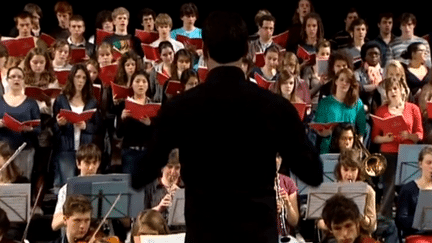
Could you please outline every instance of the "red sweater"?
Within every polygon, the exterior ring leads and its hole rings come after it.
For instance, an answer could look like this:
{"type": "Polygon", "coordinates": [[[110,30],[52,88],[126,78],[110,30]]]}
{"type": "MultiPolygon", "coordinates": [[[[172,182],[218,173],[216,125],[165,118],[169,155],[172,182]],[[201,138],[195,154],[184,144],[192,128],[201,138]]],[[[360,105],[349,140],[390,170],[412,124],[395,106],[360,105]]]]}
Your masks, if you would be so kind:
{"type": "MultiPolygon", "coordinates": [[[[423,131],[422,118],[420,110],[418,106],[412,103],[406,102],[404,111],[402,115],[408,127],[408,132],[412,134],[417,134],[420,140],[424,139],[423,138],[423,131]]],[[[395,134],[395,138],[393,142],[388,143],[384,143],[380,145],[380,151],[387,153],[397,153],[398,151],[399,144],[413,144],[413,140],[403,140],[395,134]]],[[[379,107],[375,115],[384,118],[394,116],[388,112],[388,105],[384,105],[379,107]]],[[[372,141],[379,135],[384,136],[383,132],[380,128],[376,126],[372,126],[372,141]]]]}

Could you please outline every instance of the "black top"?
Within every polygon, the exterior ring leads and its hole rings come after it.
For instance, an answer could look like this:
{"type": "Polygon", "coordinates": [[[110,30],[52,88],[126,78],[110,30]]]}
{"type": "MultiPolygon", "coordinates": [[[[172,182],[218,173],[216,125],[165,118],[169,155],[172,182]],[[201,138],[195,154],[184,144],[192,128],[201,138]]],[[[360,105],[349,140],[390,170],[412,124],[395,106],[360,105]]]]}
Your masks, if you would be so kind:
{"type": "Polygon", "coordinates": [[[246,81],[245,76],[241,69],[236,67],[218,67],[209,72],[206,82],[172,99],[163,105],[155,122],[155,136],[146,159],[152,162],[139,163],[140,168],[132,175],[133,186],[138,188],[153,181],[159,174],[162,167],[166,164],[169,152],[174,148],[179,148],[181,174],[185,187],[185,215],[187,232],[186,242],[222,242],[228,237],[231,242],[277,242],[276,217],[277,213],[274,186],[274,179],[276,175],[275,153],[279,152],[283,159],[280,173],[287,174],[291,169],[302,181],[317,186],[323,181],[322,163],[315,148],[308,143],[303,126],[294,107],[289,101],[257,86],[256,84],[246,81]]]}

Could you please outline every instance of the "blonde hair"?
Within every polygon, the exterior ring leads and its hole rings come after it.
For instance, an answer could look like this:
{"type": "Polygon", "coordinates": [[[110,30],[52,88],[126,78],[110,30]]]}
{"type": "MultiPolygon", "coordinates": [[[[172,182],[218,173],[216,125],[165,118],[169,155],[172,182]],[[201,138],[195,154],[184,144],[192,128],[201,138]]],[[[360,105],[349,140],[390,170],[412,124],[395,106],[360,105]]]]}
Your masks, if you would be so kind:
{"type": "Polygon", "coordinates": [[[157,28],[159,26],[167,25],[171,27],[173,25],[171,17],[167,14],[165,13],[161,13],[156,17],[155,22],[155,27],[157,28]]]}
{"type": "Polygon", "coordinates": [[[402,97],[404,101],[407,101],[409,97],[410,90],[408,85],[406,81],[406,78],[405,71],[402,65],[399,61],[395,60],[391,60],[387,62],[387,63],[384,70],[384,78],[389,78],[388,73],[389,68],[394,67],[392,68],[396,68],[397,72],[399,73],[402,85],[402,91],[401,89],[402,95],[402,97]]]}
{"type": "Polygon", "coordinates": [[[112,17],[114,20],[117,16],[125,14],[123,15],[127,15],[128,19],[130,17],[130,13],[129,12],[126,8],[122,7],[117,7],[119,8],[114,9],[112,13],[112,17]]]}

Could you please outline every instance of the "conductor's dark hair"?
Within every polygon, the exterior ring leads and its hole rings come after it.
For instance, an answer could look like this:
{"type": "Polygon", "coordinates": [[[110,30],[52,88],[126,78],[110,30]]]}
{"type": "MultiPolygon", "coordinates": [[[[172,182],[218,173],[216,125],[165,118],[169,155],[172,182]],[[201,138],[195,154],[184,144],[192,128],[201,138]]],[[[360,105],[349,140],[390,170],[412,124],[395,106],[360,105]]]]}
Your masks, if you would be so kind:
{"type": "Polygon", "coordinates": [[[322,217],[327,227],[331,229],[331,224],[340,224],[348,220],[352,220],[355,222],[359,222],[361,216],[358,207],[352,199],[348,198],[341,194],[336,194],[328,199],[325,203],[324,207],[322,211],[322,217]]]}
{"type": "Polygon", "coordinates": [[[248,30],[245,22],[238,13],[217,11],[211,13],[206,20],[202,31],[202,35],[204,43],[203,51],[206,58],[212,57],[211,58],[218,63],[224,64],[240,60],[244,56],[248,53],[248,30]]]}
{"type": "Polygon", "coordinates": [[[0,208],[0,236],[4,235],[9,229],[10,227],[10,222],[5,211],[4,210],[0,208]]]}

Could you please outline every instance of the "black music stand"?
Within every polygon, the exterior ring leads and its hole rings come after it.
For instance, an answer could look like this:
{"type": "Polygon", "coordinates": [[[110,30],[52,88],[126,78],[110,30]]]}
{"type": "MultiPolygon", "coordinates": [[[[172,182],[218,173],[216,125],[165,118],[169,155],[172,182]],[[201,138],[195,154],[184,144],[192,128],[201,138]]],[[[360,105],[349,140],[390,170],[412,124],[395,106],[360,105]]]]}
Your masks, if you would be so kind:
{"type": "Polygon", "coordinates": [[[327,199],[331,198],[331,197],[337,193],[341,193],[347,197],[353,199],[359,208],[361,214],[363,215],[366,204],[367,190],[367,185],[365,182],[343,183],[322,183],[320,187],[315,188],[311,187],[308,192],[307,209],[305,217],[307,219],[317,219],[321,218],[322,210],[327,199]]]}
{"type": "Polygon", "coordinates": [[[0,207],[7,213],[8,219],[12,222],[26,222],[30,219],[31,203],[30,205],[31,193],[31,184],[26,183],[24,184],[10,184],[0,185],[0,207]]]}
{"type": "Polygon", "coordinates": [[[144,196],[143,191],[139,192],[132,190],[130,186],[130,174],[110,174],[108,175],[99,175],[69,178],[67,184],[67,195],[81,194],[87,196],[90,200],[94,209],[92,217],[98,219],[102,219],[114,202],[119,194],[121,194],[119,201],[107,218],[111,219],[115,218],[136,217],[140,211],[144,209],[143,203],[131,203],[134,202],[144,202],[144,196]]]}
{"type": "Polygon", "coordinates": [[[416,208],[412,227],[423,231],[432,231],[432,190],[420,190],[419,194],[418,201],[416,208]]]}

